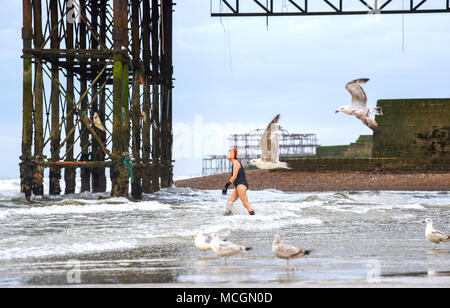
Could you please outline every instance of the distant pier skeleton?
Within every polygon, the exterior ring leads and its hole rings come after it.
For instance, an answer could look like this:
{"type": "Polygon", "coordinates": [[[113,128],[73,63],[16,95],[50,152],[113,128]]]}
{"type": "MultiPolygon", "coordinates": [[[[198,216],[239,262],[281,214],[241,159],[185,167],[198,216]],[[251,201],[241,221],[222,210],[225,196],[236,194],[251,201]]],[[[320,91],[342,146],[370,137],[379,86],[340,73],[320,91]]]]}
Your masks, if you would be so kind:
{"type": "MultiPolygon", "coordinates": [[[[279,134],[279,144],[280,158],[305,157],[315,156],[318,145],[317,135],[313,133],[298,134],[292,134],[283,128],[279,134]]],[[[266,129],[256,129],[244,134],[233,134],[228,137],[228,144],[229,148],[237,146],[239,153],[239,159],[247,162],[253,159],[261,158],[260,141],[266,129]]],[[[230,172],[230,163],[225,155],[209,155],[203,159],[203,163],[202,172],[203,176],[211,175],[230,172]]]]}

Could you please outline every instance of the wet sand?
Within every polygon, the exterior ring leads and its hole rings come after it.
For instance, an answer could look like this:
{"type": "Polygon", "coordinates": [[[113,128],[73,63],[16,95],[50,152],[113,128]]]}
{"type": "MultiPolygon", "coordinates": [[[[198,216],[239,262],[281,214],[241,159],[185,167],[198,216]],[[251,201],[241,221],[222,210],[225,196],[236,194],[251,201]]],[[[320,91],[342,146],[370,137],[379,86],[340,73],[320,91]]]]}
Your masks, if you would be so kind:
{"type": "MultiPolygon", "coordinates": [[[[250,170],[246,172],[248,181],[250,186],[250,190],[257,190],[274,189],[286,192],[315,192],[338,191],[364,191],[375,190],[380,191],[384,190],[393,191],[446,191],[450,190],[450,173],[415,173],[401,174],[393,173],[385,174],[373,173],[351,172],[344,173],[340,172],[314,173],[290,171],[280,171],[250,170]]],[[[222,188],[225,182],[229,180],[230,174],[223,174],[182,180],[175,182],[175,186],[179,188],[189,188],[203,190],[217,190],[222,188]]]]}
{"type": "Polygon", "coordinates": [[[433,278],[427,277],[405,277],[401,278],[387,278],[383,279],[378,283],[369,283],[363,280],[340,280],[318,281],[303,281],[289,282],[289,281],[273,283],[227,283],[205,284],[189,283],[155,284],[140,284],[92,285],[74,285],[70,286],[66,285],[44,286],[27,286],[22,288],[112,288],[163,288],[174,289],[197,288],[201,289],[206,288],[234,289],[251,288],[339,288],[450,288],[450,277],[437,277],[433,278]]]}

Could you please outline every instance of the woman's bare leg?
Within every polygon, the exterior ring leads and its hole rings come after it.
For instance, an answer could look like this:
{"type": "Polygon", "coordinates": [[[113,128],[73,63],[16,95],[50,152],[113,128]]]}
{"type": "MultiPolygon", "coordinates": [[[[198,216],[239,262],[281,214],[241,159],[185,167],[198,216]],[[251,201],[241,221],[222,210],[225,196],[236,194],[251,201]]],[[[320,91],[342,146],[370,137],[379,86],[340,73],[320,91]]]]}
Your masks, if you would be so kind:
{"type": "Polygon", "coordinates": [[[254,210],[250,203],[249,202],[247,195],[247,190],[248,188],[244,185],[240,184],[242,185],[238,185],[237,190],[238,195],[241,200],[243,204],[247,209],[249,213],[253,212],[254,210]]]}
{"type": "Polygon", "coordinates": [[[238,198],[238,193],[236,189],[234,189],[230,197],[227,202],[226,210],[225,215],[230,215],[232,212],[232,208],[234,203],[238,198]]]}
{"type": "Polygon", "coordinates": [[[236,188],[235,188],[232,193],[228,201],[232,202],[233,203],[237,200],[239,196],[236,188]]]}

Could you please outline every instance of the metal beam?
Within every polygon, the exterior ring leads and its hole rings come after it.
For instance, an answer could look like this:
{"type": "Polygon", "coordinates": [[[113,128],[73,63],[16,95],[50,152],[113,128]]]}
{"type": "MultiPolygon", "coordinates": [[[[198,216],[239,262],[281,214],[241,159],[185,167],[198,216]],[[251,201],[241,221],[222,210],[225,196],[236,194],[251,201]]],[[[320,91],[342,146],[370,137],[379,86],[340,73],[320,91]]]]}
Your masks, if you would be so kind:
{"type": "Polygon", "coordinates": [[[379,14],[385,15],[400,14],[448,13],[450,13],[450,1],[441,1],[436,3],[436,1],[426,0],[417,1],[411,0],[406,8],[397,8],[393,7],[394,1],[390,0],[379,1],[378,7],[373,7],[363,0],[343,0],[337,1],[338,4],[330,0],[275,0],[275,5],[273,1],[269,7],[264,6],[259,0],[236,0],[234,7],[228,0],[213,0],[211,3],[211,17],[258,17],[281,16],[318,16],[341,15],[356,15],[379,14]],[[319,1],[323,4],[320,9],[311,10],[311,3],[317,4],[319,1]],[[247,4],[247,10],[243,11],[243,3],[247,4]],[[423,7],[425,3],[429,3],[428,8],[423,7]]]}

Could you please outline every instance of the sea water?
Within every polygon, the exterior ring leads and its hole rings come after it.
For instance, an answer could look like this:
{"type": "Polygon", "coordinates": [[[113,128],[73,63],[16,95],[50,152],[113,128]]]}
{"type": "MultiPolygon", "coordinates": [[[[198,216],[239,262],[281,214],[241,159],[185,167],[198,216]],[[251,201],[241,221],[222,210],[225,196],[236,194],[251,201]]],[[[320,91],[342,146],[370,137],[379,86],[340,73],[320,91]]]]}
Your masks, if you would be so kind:
{"type": "Polygon", "coordinates": [[[450,233],[450,192],[405,192],[383,191],[308,193],[286,193],[274,190],[249,191],[248,195],[257,216],[249,216],[239,201],[234,205],[234,216],[223,216],[227,199],[218,191],[204,191],[176,188],[165,189],[153,195],[145,195],[143,201],[135,203],[123,198],[99,199],[108,195],[88,193],[57,197],[34,198],[32,204],[28,204],[19,192],[19,180],[0,180],[0,286],[67,285],[73,284],[92,285],[127,285],[131,284],[196,286],[235,285],[286,286],[307,285],[360,285],[387,284],[395,279],[397,286],[416,280],[419,285],[450,286],[450,242],[436,246],[425,239],[425,225],[421,222],[426,218],[432,218],[437,229],[450,233]],[[197,230],[207,235],[214,233],[229,241],[251,247],[251,251],[229,258],[226,263],[211,252],[200,252],[194,247],[192,236],[197,230]],[[286,266],[286,261],[275,258],[271,249],[274,234],[280,234],[282,241],[313,251],[310,256],[296,259],[294,272],[286,266]]]}

